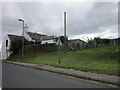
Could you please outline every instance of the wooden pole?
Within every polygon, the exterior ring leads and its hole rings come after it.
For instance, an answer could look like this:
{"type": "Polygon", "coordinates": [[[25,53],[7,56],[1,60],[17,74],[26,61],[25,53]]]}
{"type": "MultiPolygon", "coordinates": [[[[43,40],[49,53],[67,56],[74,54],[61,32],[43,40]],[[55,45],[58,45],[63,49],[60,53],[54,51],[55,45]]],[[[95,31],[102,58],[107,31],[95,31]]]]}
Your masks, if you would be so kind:
{"type": "Polygon", "coordinates": [[[64,32],[65,42],[66,44],[66,12],[64,12],[64,32]]]}

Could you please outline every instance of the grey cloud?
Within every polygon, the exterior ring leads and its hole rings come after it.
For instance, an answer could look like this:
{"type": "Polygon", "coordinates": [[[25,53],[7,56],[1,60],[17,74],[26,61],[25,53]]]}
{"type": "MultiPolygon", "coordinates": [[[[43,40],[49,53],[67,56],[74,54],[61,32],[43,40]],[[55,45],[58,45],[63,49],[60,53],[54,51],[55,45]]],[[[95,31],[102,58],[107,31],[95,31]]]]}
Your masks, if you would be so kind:
{"type": "Polygon", "coordinates": [[[22,31],[21,26],[22,28],[22,23],[18,22],[18,19],[15,18],[15,19],[8,17],[3,17],[2,20],[2,29],[3,39],[5,35],[9,33],[13,34],[17,34],[21,35],[22,31]]]}
{"type": "Polygon", "coordinates": [[[77,20],[76,25],[74,23],[76,22],[72,22],[70,26],[72,25],[72,28],[69,27],[69,30],[73,32],[69,32],[69,34],[85,34],[102,32],[104,30],[99,29],[103,27],[104,28],[111,27],[112,25],[116,25],[117,27],[117,19],[118,21],[117,14],[118,16],[117,11],[114,10],[117,8],[117,3],[94,3],[94,4],[91,11],[88,13],[86,17],[83,21],[77,20]],[[71,30],[75,29],[74,30],[74,31],[71,30]]]}
{"type": "Polygon", "coordinates": [[[45,3],[39,2],[41,3],[34,2],[36,3],[26,2],[17,3],[19,2],[16,3],[3,3],[3,11],[2,15],[3,23],[2,21],[3,31],[3,37],[8,33],[18,34],[21,35],[22,31],[21,29],[22,25],[23,24],[18,21],[18,18],[20,18],[24,19],[29,28],[30,31],[32,31],[46,34],[51,35],[63,35],[63,12],[66,11],[67,13],[67,35],[71,37],[75,35],[87,34],[94,33],[98,33],[103,32],[106,28],[114,26],[117,26],[117,10],[116,12],[117,7],[117,3],[113,3],[107,2],[108,3],[103,2],[103,3],[98,2],[94,3],[83,3],[77,2],[73,3],[61,3],[49,2],[45,3]]]}

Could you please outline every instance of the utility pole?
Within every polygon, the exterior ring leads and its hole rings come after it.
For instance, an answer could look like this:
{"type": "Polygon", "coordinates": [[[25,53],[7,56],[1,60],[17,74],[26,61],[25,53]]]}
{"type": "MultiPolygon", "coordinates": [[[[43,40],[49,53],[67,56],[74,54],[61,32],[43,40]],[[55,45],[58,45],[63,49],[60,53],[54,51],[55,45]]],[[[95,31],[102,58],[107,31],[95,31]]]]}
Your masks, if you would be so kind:
{"type": "Polygon", "coordinates": [[[23,26],[22,39],[22,60],[24,57],[24,20],[20,19],[18,20],[23,22],[23,26]]]}
{"type": "Polygon", "coordinates": [[[64,12],[64,32],[65,42],[66,44],[66,12],[64,12]]]}

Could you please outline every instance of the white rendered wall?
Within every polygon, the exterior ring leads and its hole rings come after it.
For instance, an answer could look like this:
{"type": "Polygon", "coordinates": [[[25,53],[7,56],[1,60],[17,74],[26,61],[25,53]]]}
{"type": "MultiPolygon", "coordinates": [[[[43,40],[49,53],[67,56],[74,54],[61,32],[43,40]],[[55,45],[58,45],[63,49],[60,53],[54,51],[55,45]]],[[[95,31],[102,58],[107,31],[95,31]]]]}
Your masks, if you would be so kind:
{"type": "Polygon", "coordinates": [[[26,31],[24,33],[25,40],[26,38],[28,41],[32,41],[31,37],[28,35],[26,31]]]}
{"type": "Polygon", "coordinates": [[[54,40],[45,40],[40,43],[42,44],[46,44],[46,43],[50,44],[51,43],[55,43],[54,40]]]}
{"type": "Polygon", "coordinates": [[[1,51],[1,58],[3,59],[7,59],[5,58],[9,57],[10,53],[9,51],[10,45],[10,40],[8,36],[7,34],[2,44],[1,51]],[[8,47],[6,47],[6,40],[8,40],[8,47]],[[5,51],[8,50],[8,53],[5,51]]]}

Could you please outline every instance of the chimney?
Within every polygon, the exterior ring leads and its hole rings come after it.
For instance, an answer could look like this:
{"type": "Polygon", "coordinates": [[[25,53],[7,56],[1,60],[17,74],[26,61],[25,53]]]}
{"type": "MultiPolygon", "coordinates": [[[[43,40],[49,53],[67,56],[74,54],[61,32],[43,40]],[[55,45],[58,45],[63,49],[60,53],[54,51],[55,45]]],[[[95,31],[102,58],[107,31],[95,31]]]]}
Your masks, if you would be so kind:
{"type": "Polygon", "coordinates": [[[24,31],[27,32],[28,32],[28,28],[27,24],[25,24],[24,31]]]}

